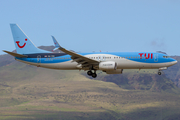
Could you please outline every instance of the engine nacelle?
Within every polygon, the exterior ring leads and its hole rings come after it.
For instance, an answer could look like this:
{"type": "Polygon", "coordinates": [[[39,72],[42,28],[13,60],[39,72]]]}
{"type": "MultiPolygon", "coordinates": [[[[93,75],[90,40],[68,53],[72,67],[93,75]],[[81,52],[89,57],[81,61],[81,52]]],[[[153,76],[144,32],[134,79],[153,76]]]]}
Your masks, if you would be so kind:
{"type": "Polygon", "coordinates": [[[112,70],[104,71],[108,74],[122,74],[123,70],[124,69],[118,69],[116,70],[112,70]]]}
{"type": "Polygon", "coordinates": [[[106,62],[101,62],[99,65],[99,69],[102,70],[116,70],[117,68],[117,63],[112,61],[108,61],[106,62]]]}

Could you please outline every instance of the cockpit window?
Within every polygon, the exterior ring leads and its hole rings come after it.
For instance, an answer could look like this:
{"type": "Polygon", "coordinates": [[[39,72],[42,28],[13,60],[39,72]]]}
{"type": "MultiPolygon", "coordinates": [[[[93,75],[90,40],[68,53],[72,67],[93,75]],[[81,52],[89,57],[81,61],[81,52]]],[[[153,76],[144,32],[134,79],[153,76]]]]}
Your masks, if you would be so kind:
{"type": "Polygon", "coordinates": [[[163,58],[170,58],[170,56],[163,56],[163,58]]]}

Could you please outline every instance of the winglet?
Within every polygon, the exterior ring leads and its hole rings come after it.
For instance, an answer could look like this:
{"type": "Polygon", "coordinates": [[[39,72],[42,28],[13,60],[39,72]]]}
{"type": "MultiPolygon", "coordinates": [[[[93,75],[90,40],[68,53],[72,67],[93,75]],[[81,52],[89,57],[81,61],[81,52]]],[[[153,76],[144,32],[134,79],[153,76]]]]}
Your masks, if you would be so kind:
{"type": "Polygon", "coordinates": [[[23,55],[11,52],[3,50],[3,52],[5,52],[15,57],[25,58],[29,57],[27,55],[23,55]]]}
{"type": "Polygon", "coordinates": [[[59,48],[62,48],[57,41],[53,35],[52,37],[55,47],[56,48],[52,50],[54,51],[59,48]]]}

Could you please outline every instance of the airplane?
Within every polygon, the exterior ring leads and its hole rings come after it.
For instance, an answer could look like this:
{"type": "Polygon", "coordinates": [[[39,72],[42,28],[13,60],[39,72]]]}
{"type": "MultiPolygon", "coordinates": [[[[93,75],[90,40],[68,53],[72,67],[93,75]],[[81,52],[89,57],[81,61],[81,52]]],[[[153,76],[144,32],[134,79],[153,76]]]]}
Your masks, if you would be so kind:
{"type": "Polygon", "coordinates": [[[158,71],[158,75],[161,75],[161,71],[166,69],[171,66],[176,64],[178,62],[174,59],[169,57],[166,53],[158,52],[100,52],[94,53],[96,52],[88,53],[77,53],[73,51],[68,50],[62,47],[52,35],[53,40],[55,45],[55,49],[58,49],[63,52],[57,53],[51,52],[40,49],[35,46],[29,38],[21,29],[17,24],[10,24],[11,29],[13,38],[15,43],[16,51],[18,53],[11,52],[4,50],[3,51],[15,57],[15,60],[22,62],[27,64],[45,68],[63,70],[87,70],[87,74],[93,78],[97,78],[97,73],[95,72],[99,70],[105,72],[108,74],[122,74],[124,69],[159,69],[158,71]]]}

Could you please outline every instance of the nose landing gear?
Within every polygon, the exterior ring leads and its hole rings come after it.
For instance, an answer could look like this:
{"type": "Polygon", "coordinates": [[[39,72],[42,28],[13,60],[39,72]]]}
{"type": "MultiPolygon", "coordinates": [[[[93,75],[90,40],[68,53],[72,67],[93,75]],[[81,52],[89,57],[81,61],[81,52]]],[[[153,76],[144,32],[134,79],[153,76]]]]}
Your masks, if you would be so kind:
{"type": "Polygon", "coordinates": [[[94,74],[90,69],[87,73],[88,75],[93,77],[94,78],[98,77],[97,76],[96,71],[94,69],[94,74]]]}
{"type": "Polygon", "coordinates": [[[161,75],[162,74],[161,71],[158,71],[158,75],[161,75]]]}

